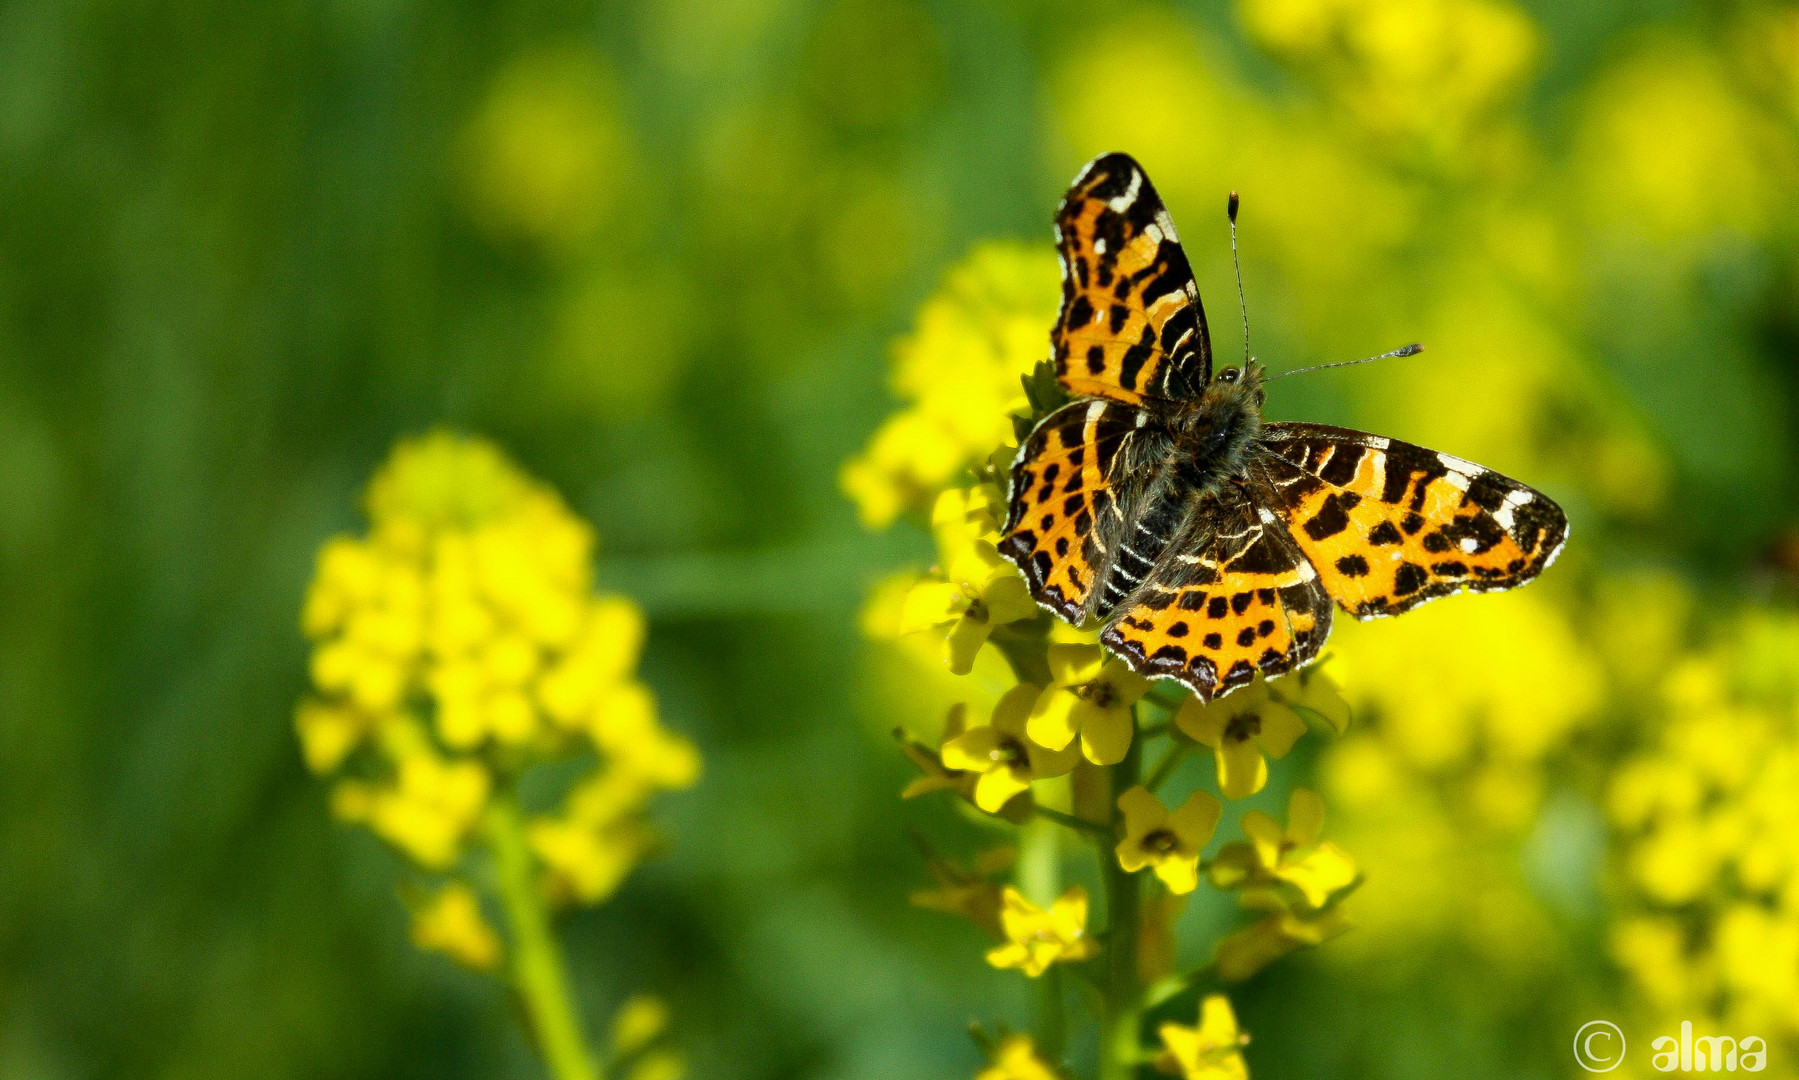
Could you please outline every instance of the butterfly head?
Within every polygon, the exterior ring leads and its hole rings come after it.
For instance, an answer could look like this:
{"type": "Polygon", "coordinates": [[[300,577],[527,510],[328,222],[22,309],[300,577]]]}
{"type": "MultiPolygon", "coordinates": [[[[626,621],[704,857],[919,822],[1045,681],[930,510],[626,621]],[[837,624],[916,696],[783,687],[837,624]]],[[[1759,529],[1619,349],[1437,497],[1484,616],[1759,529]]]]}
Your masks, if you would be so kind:
{"type": "Polygon", "coordinates": [[[1201,394],[1181,411],[1170,425],[1179,449],[1178,457],[1194,470],[1192,478],[1205,486],[1240,470],[1253,441],[1261,431],[1264,369],[1252,360],[1243,367],[1229,366],[1215,372],[1201,394]]]}

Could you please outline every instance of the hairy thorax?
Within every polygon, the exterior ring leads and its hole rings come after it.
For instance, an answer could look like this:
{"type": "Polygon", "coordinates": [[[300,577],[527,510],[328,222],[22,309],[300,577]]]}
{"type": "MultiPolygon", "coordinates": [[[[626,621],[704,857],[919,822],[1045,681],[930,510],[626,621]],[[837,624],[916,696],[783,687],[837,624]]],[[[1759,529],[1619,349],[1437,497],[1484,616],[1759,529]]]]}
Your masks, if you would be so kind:
{"type": "Polygon", "coordinates": [[[1262,425],[1261,407],[1264,399],[1261,368],[1254,366],[1233,380],[1228,375],[1236,369],[1228,369],[1210,383],[1199,399],[1179,404],[1166,418],[1166,429],[1170,435],[1165,462],[1195,494],[1214,492],[1232,477],[1242,474],[1262,425]]]}

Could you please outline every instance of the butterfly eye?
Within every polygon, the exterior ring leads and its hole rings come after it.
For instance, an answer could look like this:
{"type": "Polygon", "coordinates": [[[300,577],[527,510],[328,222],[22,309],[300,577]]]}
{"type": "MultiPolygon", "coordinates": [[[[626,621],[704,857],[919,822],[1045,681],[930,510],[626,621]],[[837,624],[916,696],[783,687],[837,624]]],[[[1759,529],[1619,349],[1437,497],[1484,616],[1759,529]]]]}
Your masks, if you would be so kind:
{"type": "Polygon", "coordinates": [[[1240,372],[1238,368],[1232,366],[1224,368],[1218,372],[1216,377],[1220,382],[1227,383],[1234,383],[1240,378],[1240,372]]]}

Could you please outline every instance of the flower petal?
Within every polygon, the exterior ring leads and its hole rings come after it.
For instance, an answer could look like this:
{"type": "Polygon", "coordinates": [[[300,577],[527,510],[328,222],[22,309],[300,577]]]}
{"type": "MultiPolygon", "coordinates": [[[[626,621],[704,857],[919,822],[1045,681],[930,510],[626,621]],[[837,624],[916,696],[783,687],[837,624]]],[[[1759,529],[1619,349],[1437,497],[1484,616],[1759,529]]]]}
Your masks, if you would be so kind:
{"type": "Polygon", "coordinates": [[[1206,846],[1212,838],[1222,814],[1222,803],[1208,792],[1194,791],[1180,806],[1168,815],[1167,824],[1179,839],[1184,849],[1196,852],[1206,846]]]}
{"type": "Polygon", "coordinates": [[[1084,934],[1088,916],[1089,898],[1085,889],[1079,885],[1071,887],[1052,904],[1049,914],[1058,935],[1065,940],[1072,940],[1084,934]]]}
{"type": "Polygon", "coordinates": [[[1067,686],[1083,684],[1093,679],[1104,666],[1104,652],[1096,645],[1050,644],[1048,648],[1048,665],[1056,685],[1067,686]]]}
{"type": "Polygon", "coordinates": [[[995,767],[997,763],[993,755],[1004,738],[1004,734],[989,726],[978,726],[944,743],[939,755],[945,768],[962,771],[985,772],[995,767]]]}
{"type": "Polygon", "coordinates": [[[1112,765],[1122,760],[1128,752],[1133,734],[1133,723],[1129,709],[1101,709],[1090,702],[1082,701],[1077,705],[1076,720],[1080,727],[1082,753],[1095,765],[1112,765]]]}
{"type": "Polygon", "coordinates": [[[1261,730],[1256,739],[1269,756],[1279,759],[1285,757],[1297,740],[1306,730],[1305,722],[1290,708],[1275,701],[1267,701],[1257,710],[1261,723],[1261,730]]]}
{"type": "Polygon", "coordinates": [[[1027,721],[1041,693],[1039,687],[1026,683],[1019,683],[1006,692],[997,703],[991,715],[991,725],[996,730],[1010,735],[1021,736],[1025,734],[1027,721]]]}
{"type": "Polygon", "coordinates": [[[1034,618],[1040,610],[1029,594],[1025,580],[1008,564],[1003,570],[990,575],[982,591],[982,597],[989,609],[989,621],[995,625],[1034,618]]]}
{"type": "Polygon", "coordinates": [[[1354,861],[1338,847],[1326,841],[1296,863],[1292,863],[1277,870],[1277,876],[1301,890],[1309,904],[1315,908],[1322,907],[1333,893],[1351,884],[1356,879],[1357,871],[1354,861]]]}
{"type": "Polygon", "coordinates": [[[1234,706],[1218,702],[1208,704],[1200,702],[1197,697],[1188,697],[1175,713],[1174,724],[1183,733],[1200,744],[1215,748],[1219,745],[1224,730],[1234,706]]]}
{"type": "Polygon", "coordinates": [[[1269,815],[1259,811],[1250,811],[1244,815],[1241,824],[1242,830],[1255,847],[1257,858],[1263,868],[1273,869],[1277,864],[1285,835],[1279,823],[1269,815]]]}
{"type": "Polygon", "coordinates": [[[1031,740],[1051,750],[1061,750],[1070,744],[1078,730],[1074,709],[1083,702],[1064,687],[1051,685],[1040,693],[1027,720],[1026,733],[1031,740]]]}
{"type": "Polygon", "coordinates": [[[951,673],[965,676],[971,671],[975,657],[992,632],[993,624],[989,621],[978,621],[965,616],[958,619],[951,625],[945,644],[945,658],[951,673]]]}
{"type": "Polygon", "coordinates": [[[1126,705],[1134,703],[1148,692],[1151,685],[1151,680],[1136,673],[1121,659],[1113,659],[1106,662],[1099,673],[1098,678],[1110,684],[1117,698],[1126,705]]]}
{"type": "Polygon", "coordinates": [[[909,590],[902,603],[900,621],[900,632],[907,633],[922,631],[960,616],[969,606],[969,598],[958,585],[948,582],[923,581],[909,590]]]}
{"type": "Polygon", "coordinates": [[[1162,826],[1169,816],[1166,807],[1155,795],[1142,785],[1134,785],[1118,797],[1117,804],[1124,817],[1125,839],[1133,843],[1140,842],[1148,833],[1162,826]]]}
{"type": "Polygon", "coordinates": [[[1040,746],[1026,735],[1021,737],[1028,755],[1031,774],[1037,779],[1063,776],[1072,771],[1081,760],[1081,749],[1072,743],[1059,750],[1053,750],[1040,746]]]}
{"type": "Polygon", "coordinates": [[[974,800],[979,808],[988,813],[997,814],[1009,800],[1029,787],[1028,780],[1020,779],[1018,771],[1012,768],[1002,766],[991,769],[983,774],[975,785],[974,800]]]}
{"type": "Polygon", "coordinates": [[[1286,838],[1301,847],[1308,847],[1316,843],[1322,832],[1325,813],[1323,800],[1315,791],[1296,787],[1290,796],[1286,832],[1286,838]]]}
{"type": "Polygon", "coordinates": [[[1187,857],[1171,855],[1165,857],[1156,865],[1155,872],[1172,894],[1184,895],[1193,891],[1198,885],[1198,855],[1187,857]]]}
{"type": "Polygon", "coordinates": [[[1219,787],[1225,798],[1234,800],[1244,798],[1259,791],[1265,786],[1268,774],[1267,767],[1260,748],[1254,740],[1226,740],[1215,751],[1219,787]]]}

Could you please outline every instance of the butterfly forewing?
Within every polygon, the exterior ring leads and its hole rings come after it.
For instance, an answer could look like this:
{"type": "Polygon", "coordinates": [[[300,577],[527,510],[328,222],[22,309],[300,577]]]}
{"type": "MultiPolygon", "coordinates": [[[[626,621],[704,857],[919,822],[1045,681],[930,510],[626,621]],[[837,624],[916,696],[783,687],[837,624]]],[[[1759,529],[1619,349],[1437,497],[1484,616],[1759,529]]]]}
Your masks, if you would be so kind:
{"type": "Polygon", "coordinates": [[[1359,620],[1397,614],[1458,590],[1491,591],[1515,587],[1534,579],[1558,554],[1568,532],[1565,517],[1555,502],[1525,485],[1468,461],[1395,440],[1323,425],[1278,423],[1265,426],[1262,438],[1269,455],[1251,468],[1263,473],[1274,509],[1285,519],[1294,540],[1312,562],[1330,595],[1359,620]]]}
{"type": "Polygon", "coordinates": [[[1063,301],[1052,336],[1057,376],[1069,393],[1136,404],[1147,398],[1174,398],[1198,393],[1210,376],[1210,349],[1203,310],[1188,262],[1166,209],[1141,167],[1127,154],[1109,154],[1091,162],[1076,179],[1057,214],[1056,230],[1063,271],[1063,301]]]}
{"type": "Polygon", "coordinates": [[[1111,560],[1122,522],[1111,477],[1120,451],[1139,429],[1137,409],[1104,400],[1068,404],[1042,421],[1024,441],[1012,470],[1008,517],[998,549],[1022,569],[1034,599],[1071,622],[1079,624],[1089,609],[1092,590],[1111,560]]]}

